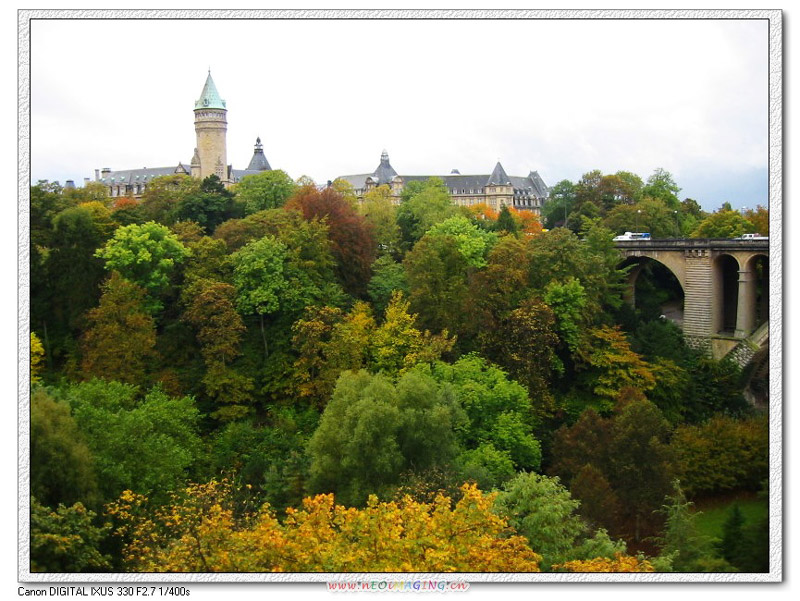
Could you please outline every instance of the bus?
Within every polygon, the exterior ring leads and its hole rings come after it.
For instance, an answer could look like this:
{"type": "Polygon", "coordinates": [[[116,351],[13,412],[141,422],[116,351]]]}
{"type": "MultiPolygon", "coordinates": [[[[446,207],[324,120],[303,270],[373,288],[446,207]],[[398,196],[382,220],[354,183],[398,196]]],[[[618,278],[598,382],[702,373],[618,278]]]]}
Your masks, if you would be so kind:
{"type": "Polygon", "coordinates": [[[645,233],[625,232],[624,234],[614,237],[612,241],[621,241],[644,240],[651,240],[651,236],[650,233],[645,233]]]}

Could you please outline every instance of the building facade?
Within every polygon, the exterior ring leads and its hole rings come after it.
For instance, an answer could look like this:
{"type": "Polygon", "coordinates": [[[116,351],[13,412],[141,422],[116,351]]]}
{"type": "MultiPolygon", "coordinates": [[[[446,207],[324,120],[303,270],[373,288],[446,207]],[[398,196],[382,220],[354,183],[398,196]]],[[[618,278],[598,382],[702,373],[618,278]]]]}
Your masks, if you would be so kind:
{"type": "Polygon", "coordinates": [[[243,177],[272,169],[264,155],[262,141],[257,137],[253,156],[246,170],[236,170],[227,163],[227,111],[226,104],[219,94],[209,71],[208,75],[199,99],[195,102],[194,119],[196,138],[196,145],[192,159],[189,163],[179,162],[177,166],[118,170],[107,168],[95,170],[95,180],[105,185],[111,197],[140,197],[154,178],[169,175],[187,175],[202,179],[214,174],[227,186],[239,181],[243,177]]]}
{"type": "Polygon", "coordinates": [[[549,194],[549,189],[537,172],[532,171],[526,176],[508,176],[499,161],[490,174],[462,175],[456,169],[447,175],[399,175],[391,165],[388,154],[384,149],[377,168],[371,173],[341,176],[337,179],[348,183],[353,187],[358,198],[362,199],[365,194],[379,186],[385,185],[390,187],[393,203],[399,204],[404,186],[413,181],[422,181],[435,177],[441,179],[447,188],[453,202],[458,205],[465,206],[484,204],[497,211],[505,206],[519,210],[527,210],[539,215],[543,204],[549,194]]]}

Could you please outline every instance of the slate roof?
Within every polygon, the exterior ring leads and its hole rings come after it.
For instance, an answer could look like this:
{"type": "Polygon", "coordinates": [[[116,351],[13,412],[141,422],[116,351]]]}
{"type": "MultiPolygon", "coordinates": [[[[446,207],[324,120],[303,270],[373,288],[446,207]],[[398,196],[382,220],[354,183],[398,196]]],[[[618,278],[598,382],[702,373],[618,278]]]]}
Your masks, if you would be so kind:
{"type": "Polygon", "coordinates": [[[272,170],[263,152],[263,146],[259,137],[257,137],[253,156],[246,170],[249,171],[259,172],[268,170],[272,170]]]}
{"type": "MultiPolygon", "coordinates": [[[[528,176],[508,176],[499,161],[491,174],[462,175],[454,168],[449,175],[399,175],[404,184],[413,181],[422,181],[435,177],[442,179],[450,194],[483,194],[487,185],[503,185],[512,184],[515,196],[533,196],[544,198],[548,196],[549,190],[537,172],[530,172],[528,176]]],[[[389,161],[388,153],[384,150],[381,156],[381,162],[377,169],[371,173],[340,176],[336,179],[345,181],[358,190],[365,189],[367,178],[372,178],[376,180],[378,185],[389,184],[397,174],[389,161]]]]}
{"type": "Polygon", "coordinates": [[[100,178],[98,181],[106,185],[122,185],[147,184],[154,178],[167,175],[182,174],[191,175],[191,169],[181,162],[177,166],[167,167],[147,168],[112,171],[105,176],[100,178]]]}

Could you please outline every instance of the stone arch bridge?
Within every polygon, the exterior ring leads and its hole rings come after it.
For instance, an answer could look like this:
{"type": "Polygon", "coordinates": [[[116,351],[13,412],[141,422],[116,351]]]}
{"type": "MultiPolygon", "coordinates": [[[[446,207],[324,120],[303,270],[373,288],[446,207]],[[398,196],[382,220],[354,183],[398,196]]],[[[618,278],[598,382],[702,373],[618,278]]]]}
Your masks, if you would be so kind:
{"type": "Polygon", "coordinates": [[[635,305],[635,282],[647,262],[654,261],[664,266],[674,275],[682,290],[683,296],[681,305],[670,318],[681,325],[688,345],[704,349],[717,359],[732,353],[739,364],[747,364],[756,352],[768,344],[769,240],[711,239],[650,239],[652,240],[618,241],[614,244],[623,256],[622,266],[629,266],[627,300],[635,305]]]}

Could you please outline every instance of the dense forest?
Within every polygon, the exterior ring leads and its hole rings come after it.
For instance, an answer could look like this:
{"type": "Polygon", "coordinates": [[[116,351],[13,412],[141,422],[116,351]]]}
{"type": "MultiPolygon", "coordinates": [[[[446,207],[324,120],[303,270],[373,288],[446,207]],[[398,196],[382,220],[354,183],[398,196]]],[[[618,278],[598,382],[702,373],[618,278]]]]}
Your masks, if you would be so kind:
{"type": "Polygon", "coordinates": [[[202,181],[179,175],[155,179],[141,198],[109,198],[100,183],[67,189],[44,181],[32,187],[30,200],[31,362],[30,442],[31,570],[49,572],[369,571],[444,572],[628,571],[749,572],[769,570],[767,516],[745,510],[765,503],[768,456],[767,416],[742,395],[748,375],[730,361],[715,361],[686,345],[679,327],[661,316],[656,285],[634,308],[621,300],[625,275],[611,237],[624,231],[650,231],[654,237],[734,237],[750,231],[768,235],[767,209],[702,211],[696,200],[683,199],[671,175],[660,169],[645,181],[631,172],[587,173],[580,181],[556,183],[539,219],[529,212],[454,206],[441,180],[408,183],[398,205],[383,186],[360,199],[341,181],[322,189],[306,177],[295,181],[282,171],[267,171],[227,188],[213,176],[202,181]],[[709,534],[698,505],[724,508],[721,529],[709,534]]]}

